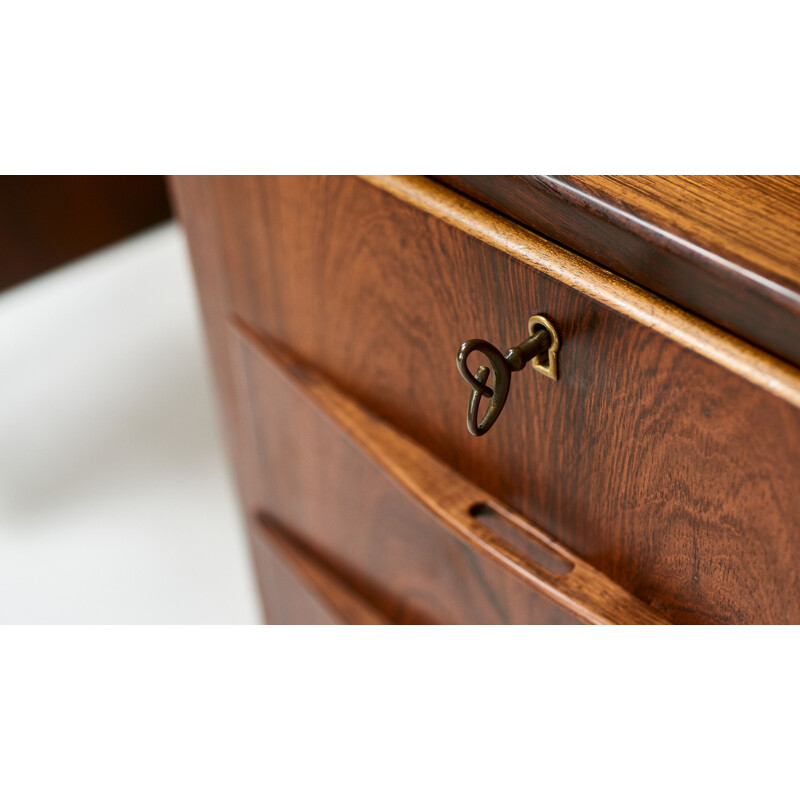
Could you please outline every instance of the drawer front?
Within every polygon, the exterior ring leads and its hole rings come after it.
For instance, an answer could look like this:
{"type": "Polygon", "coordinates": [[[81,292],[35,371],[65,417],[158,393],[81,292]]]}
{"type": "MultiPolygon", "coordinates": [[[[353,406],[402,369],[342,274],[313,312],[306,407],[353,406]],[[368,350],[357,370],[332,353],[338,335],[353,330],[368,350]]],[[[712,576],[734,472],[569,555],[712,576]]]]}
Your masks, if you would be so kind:
{"type": "Polygon", "coordinates": [[[314,592],[308,581],[296,592],[282,582],[287,559],[276,544],[294,540],[329,577],[325,584],[337,584],[391,622],[411,624],[454,623],[571,624],[577,620],[484,556],[458,540],[421,505],[413,501],[361,447],[301,392],[256,346],[232,332],[231,350],[238,380],[236,386],[241,405],[239,420],[246,434],[244,440],[255,464],[255,489],[248,512],[267,619],[279,621],[307,621],[306,595],[330,595],[326,589],[314,592]]]}
{"type": "MultiPolygon", "coordinates": [[[[489,244],[485,232],[474,236],[358,178],[236,178],[205,179],[178,187],[190,241],[204,240],[192,253],[201,276],[224,273],[224,313],[238,317],[258,333],[283,343],[324,372],[340,387],[474,482],[507,503],[632,593],[676,622],[800,622],[800,582],[798,578],[800,503],[800,411],[789,402],[705,356],[619,309],[489,244]],[[525,338],[527,319],[535,312],[549,316],[562,338],[557,383],[529,371],[514,377],[507,405],[491,432],[478,439],[468,436],[465,425],[468,391],[454,365],[459,343],[480,336],[505,349],[525,338]]],[[[275,495],[291,451],[298,462],[312,461],[335,442],[344,450],[329,453],[336,469],[325,492],[343,497],[336,511],[357,527],[360,488],[374,482],[343,443],[310,422],[297,430],[295,422],[273,438],[293,435],[272,461],[261,453],[272,474],[244,481],[247,504],[274,503],[278,512],[287,501],[275,495]]],[[[403,517],[391,500],[367,500],[365,514],[403,517]]],[[[429,568],[444,576],[452,567],[453,544],[444,545],[429,568]]],[[[258,413],[271,418],[282,396],[277,391],[262,398],[258,413]]],[[[300,476],[287,492],[321,493],[321,486],[300,476]]],[[[307,519],[299,535],[324,537],[323,519],[307,519]]],[[[219,314],[218,299],[204,298],[207,314],[219,314]]],[[[425,526],[412,515],[407,536],[425,526]]],[[[382,546],[365,534],[364,548],[382,546]]],[[[550,254],[558,248],[541,240],[550,254]]]]}
{"type": "Polygon", "coordinates": [[[266,612],[269,624],[390,624],[394,621],[378,609],[370,600],[351,585],[317,554],[273,518],[262,515],[251,520],[251,541],[257,576],[266,612]]]}
{"type": "Polygon", "coordinates": [[[340,622],[337,616],[327,605],[322,597],[313,591],[269,545],[262,535],[254,532],[251,539],[251,549],[263,605],[265,609],[265,619],[268,624],[287,625],[301,624],[318,625],[334,625],[340,622]]]}

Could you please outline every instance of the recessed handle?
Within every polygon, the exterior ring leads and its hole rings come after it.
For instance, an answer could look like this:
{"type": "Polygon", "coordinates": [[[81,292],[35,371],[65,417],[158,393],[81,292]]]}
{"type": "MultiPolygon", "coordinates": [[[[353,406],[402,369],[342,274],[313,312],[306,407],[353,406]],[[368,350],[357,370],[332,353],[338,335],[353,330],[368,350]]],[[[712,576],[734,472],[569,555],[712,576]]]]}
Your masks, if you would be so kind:
{"type": "Polygon", "coordinates": [[[556,381],[558,376],[557,357],[559,337],[552,323],[543,315],[533,315],[528,322],[529,337],[519,345],[510,349],[505,355],[488,341],[481,339],[470,339],[461,345],[456,359],[459,372],[472,389],[467,412],[467,429],[472,436],[483,436],[497,420],[507,400],[511,382],[511,374],[520,371],[529,363],[538,371],[556,381]],[[482,365],[472,374],[467,363],[469,355],[476,351],[482,353],[489,362],[489,367],[482,365]],[[479,422],[480,403],[483,398],[489,398],[487,410],[479,422]],[[491,374],[492,378],[491,388],[487,385],[491,374]]]}

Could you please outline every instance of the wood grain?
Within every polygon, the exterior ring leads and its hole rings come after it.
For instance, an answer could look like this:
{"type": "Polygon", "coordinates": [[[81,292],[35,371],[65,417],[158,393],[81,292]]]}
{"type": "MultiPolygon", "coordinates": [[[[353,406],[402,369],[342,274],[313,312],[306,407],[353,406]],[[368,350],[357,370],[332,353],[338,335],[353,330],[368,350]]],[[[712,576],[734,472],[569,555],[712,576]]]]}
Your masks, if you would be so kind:
{"type": "Polygon", "coordinates": [[[796,176],[436,176],[445,183],[590,258],[746,340],[800,367],[800,178],[796,176]]]}
{"type": "Polygon", "coordinates": [[[268,538],[259,530],[254,530],[251,536],[251,548],[255,571],[265,613],[264,620],[268,625],[341,625],[342,620],[320,595],[312,590],[270,545],[268,538]]]}
{"type": "MultiPolygon", "coordinates": [[[[672,622],[800,623],[800,492],[800,410],[722,365],[713,352],[720,340],[712,327],[633,291],[624,280],[502,219],[474,215],[475,203],[462,197],[454,212],[450,195],[406,200],[351,177],[240,177],[177,178],[175,186],[197,273],[246,510],[271,512],[395,620],[532,622],[556,619],[487,566],[418,514],[394,484],[253,356],[242,355],[224,339],[225,318],[235,316],[321,370],[335,385],[483,490],[496,497],[672,622]],[[561,334],[559,382],[532,373],[518,376],[498,423],[479,441],[466,434],[467,388],[454,366],[457,348],[466,338],[483,337],[502,348],[520,342],[531,313],[546,313],[561,334]],[[443,207],[444,219],[426,210],[443,207]]],[[[735,337],[725,358],[735,359],[735,337]]]]}
{"type": "Polygon", "coordinates": [[[435,458],[426,450],[365,409],[339,390],[310,365],[301,363],[288,351],[272,342],[260,339],[246,326],[239,324],[234,328],[244,339],[317,405],[319,409],[429,513],[438,519],[451,534],[462,539],[482,556],[492,559],[525,583],[583,622],[594,624],[665,624],[666,620],[539,529],[435,458]],[[471,510],[486,507],[493,509],[520,532],[514,543],[494,533],[471,510]],[[563,560],[568,568],[560,575],[548,570],[526,545],[526,540],[563,560]]]}
{"type": "Polygon", "coordinates": [[[23,176],[0,176],[0,288],[7,287],[130,235],[171,216],[164,177],[141,175],[125,176],[103,175],[23,176]]]}
{"type": "Polygon", "coordinates": [[[366,180],[377,186],[508,254],[566,285],[676,342],[800,408],[800,370],[670,304],[653,294],[588,261],[569,252],[427,179],[410,176],[367,176],[366,180]]]}
{"type": "Polygon", "coordinates": [[[321,561],[278,523],[267,515],[261,515],[256,523],[258,531],[266,540],[277,556],[320,601],[330,617],[342,624],[377,625],[392,624],[390,620],[360,595],[330,567],[321,561]]]}
{"type": "MultiPolygon", "coordinates": [[[[232,332],[230,340],[241,406],[240,422],[246,445],[255,455],[256,468],[250,475],[256,488],[248,513],[266,617],[270,621],[292,622],[320,618],[319,598],[304,584],[290,587],[283,561],[278,564],[263,535],[264,508],[271,527],[291,532],[293,540],[317,564],[322,564],[376,611],[397,624],[528,624],[541,623],[574,624],[577,620],[451,532],[419,504],[314,401],[297,381],[267,357],[259,343],[232,332]]],[[[327,604],[323,610],[329,621],[336,618],[327,604]]]]}

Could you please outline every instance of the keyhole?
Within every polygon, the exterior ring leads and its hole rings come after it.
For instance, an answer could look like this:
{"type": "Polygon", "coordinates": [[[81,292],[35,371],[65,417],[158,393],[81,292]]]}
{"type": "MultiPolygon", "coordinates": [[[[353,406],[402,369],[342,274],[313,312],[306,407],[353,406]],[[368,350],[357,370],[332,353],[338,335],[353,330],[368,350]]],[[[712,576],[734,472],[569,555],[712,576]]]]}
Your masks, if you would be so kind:
{"type": "Polygon", "coordinates": [[[532,358],[530,363],[533,369],[554,380],[558,379],[557,353],[560,342],[558,335],[553,325],[546,317],[539,315],[533,315],[528,322],[529,335],[533,336],[538,331],[544,329],[550,334],[551,345],[548,350],[532,358]]]}

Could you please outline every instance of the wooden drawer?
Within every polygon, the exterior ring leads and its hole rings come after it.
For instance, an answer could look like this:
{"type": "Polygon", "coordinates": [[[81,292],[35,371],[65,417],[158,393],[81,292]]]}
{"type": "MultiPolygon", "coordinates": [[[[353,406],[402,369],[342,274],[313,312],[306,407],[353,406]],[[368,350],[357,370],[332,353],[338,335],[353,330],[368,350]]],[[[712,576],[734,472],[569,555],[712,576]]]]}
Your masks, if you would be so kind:
{"type": "Polygon", "coordinates": [[[393,622],[462,622],[563,623],[577,620],[595,623],[664,623],[664,619],[478,487],[474,485],[331,384],[322,374],[273,343],[267,344],[239,325],[231,331],[246,444],[257,466],[256,497],[252,502],[250,520],[256,554],[264,543],[278,551],[277,576],[273,560],[257,561],[268,613],[281,620],[298,614],[294,592],[275,593],[274,582],[284,580],[281,561],[288,561],[313,593],[325,600],[334,617],[393,622]]]}
{"type": "MultiPolygon", "coordinates": [[[[674,622],[799,622],[800,418],[797,371],[549,242],[430,182],[405,180],[377,187],[357,178],[235,178],[183,179],[177,190],[201,282],[209,328],[235,318],[265,340],[277,341],[325,374],[334,384],[472,482],[516,510],[628,591],[674,622]],[[469,436],[464,425],[469,391],[454,367],[457,348],[463,340],[480,336],[504,349],[523,340],[532,313],[546,313],[561,334],[560,377],[556,383],[529,371],[515,376],[506,408],[494,428],[480,440],[469,436]]],[[[388,613],[410,621],[429,615],[443,621],[554,621],[559,614],[466,551],[450,538],[437,536],[346,440],[304,410],[265,368],[240,367],[220,334],[213,337],[220,380],[229,394],[241,368],[249,381],[228,404],[247,513],[271,512],[314,546],[388,613]],[[380,565],[402,563],[401,572],[416,576],[429,604],[416,604],[413,586],[394,583],[380,565]],[[487,590],[480,598],[463,586],[470,570],[487,590]],[[434,549],[416,551],[414,543],[424,540],[434,549]],[[377,537],[378,519],[388,538],[377,537]]]]}

